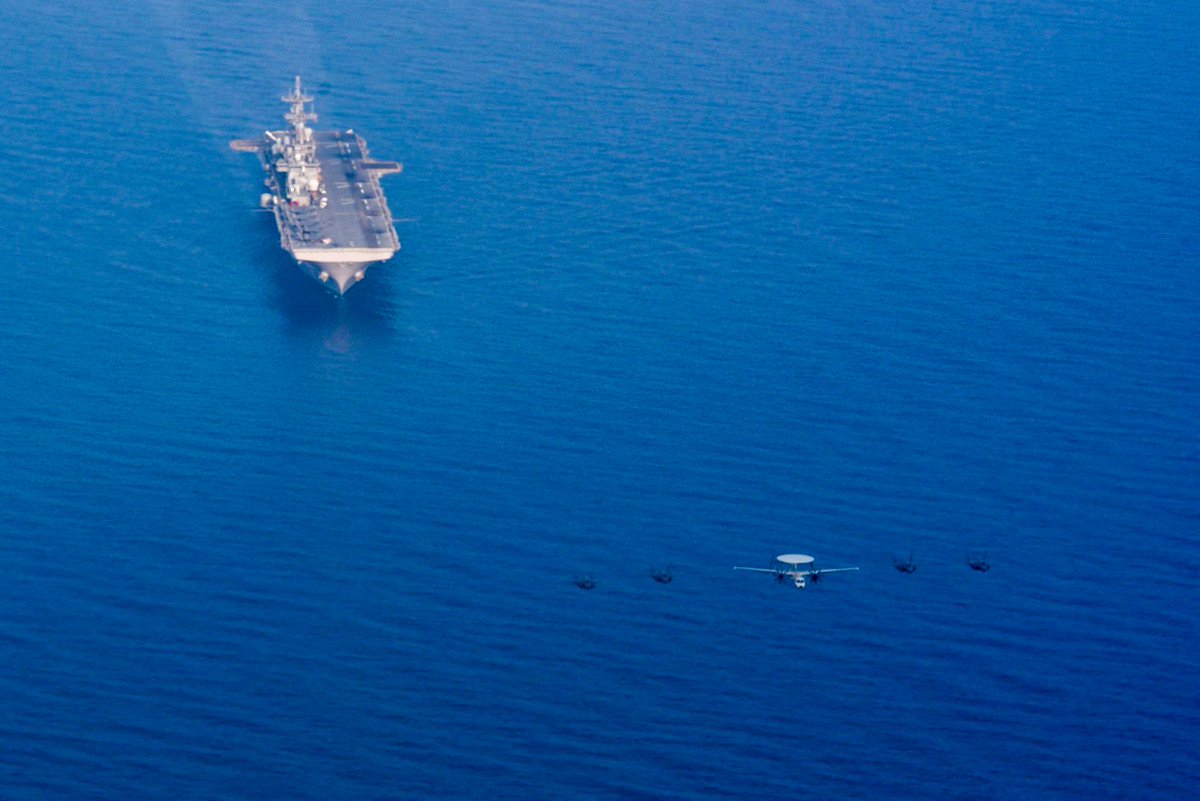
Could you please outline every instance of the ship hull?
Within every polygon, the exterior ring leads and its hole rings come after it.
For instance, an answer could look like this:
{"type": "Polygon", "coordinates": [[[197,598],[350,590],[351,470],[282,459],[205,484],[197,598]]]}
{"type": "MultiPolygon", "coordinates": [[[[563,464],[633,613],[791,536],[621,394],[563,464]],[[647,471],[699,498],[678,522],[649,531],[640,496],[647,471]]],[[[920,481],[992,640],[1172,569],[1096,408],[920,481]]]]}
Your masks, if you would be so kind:
{"type": "Polygon", "coordinates": [[[380,261],[366,262],[311,262],[302,260],[297,262],[304,272],[323,286],[326,290],[339,297],[343,295],[353,286],[363,280],[369,267],[381,263],[380,261]]]}

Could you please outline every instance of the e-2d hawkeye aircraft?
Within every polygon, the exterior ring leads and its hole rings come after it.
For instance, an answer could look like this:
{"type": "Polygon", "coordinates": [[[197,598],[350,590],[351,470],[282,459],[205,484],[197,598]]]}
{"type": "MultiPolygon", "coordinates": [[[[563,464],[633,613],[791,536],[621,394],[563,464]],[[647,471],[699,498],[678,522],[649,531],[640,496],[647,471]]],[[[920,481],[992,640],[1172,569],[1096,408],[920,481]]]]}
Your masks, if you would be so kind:
{"type": "Polygon", "coordinates": [[[776,561],[788,566],[790,570],[783,567],[759,568],[737,566],[733,569],[775,574],[777,582],[782,582],[786,577],[790,577],[797,589],[804,589],[809,581],[814,583],[818,582],[824,573],[858,571],[859,567],[832,568],[818,569],[814,566],[815,557],[804,554],[789,554],[777,555],[776,561]]]}

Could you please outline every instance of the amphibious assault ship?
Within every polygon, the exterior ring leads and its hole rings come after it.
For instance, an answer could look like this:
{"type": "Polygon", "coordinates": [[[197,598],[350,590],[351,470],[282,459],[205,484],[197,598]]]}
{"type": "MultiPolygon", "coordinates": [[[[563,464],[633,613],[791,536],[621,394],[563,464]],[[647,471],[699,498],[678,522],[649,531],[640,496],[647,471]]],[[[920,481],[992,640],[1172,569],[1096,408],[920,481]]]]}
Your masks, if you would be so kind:
{"type": "Polygon", "coordinates": [[[261,139],[235,140],[230,145],[236,151],[258,153],[266,176],[265,185],[269,191],[261,195],[261,207],[273,210],[283,249],[291,253],[305,271],[339,296],[365,277],[368,266],[388,260],[401,248],[380,183],[380,176],[401,172],[402,164],[371,159],[365,141],[352,130],[314,131],[306,124],[318,120],[310,108],[314,98],[303,93],[298,75],[292,93],[281,98],[291,109],[284,117],[291,127],[287,130],[265,131],[261,139]]]}

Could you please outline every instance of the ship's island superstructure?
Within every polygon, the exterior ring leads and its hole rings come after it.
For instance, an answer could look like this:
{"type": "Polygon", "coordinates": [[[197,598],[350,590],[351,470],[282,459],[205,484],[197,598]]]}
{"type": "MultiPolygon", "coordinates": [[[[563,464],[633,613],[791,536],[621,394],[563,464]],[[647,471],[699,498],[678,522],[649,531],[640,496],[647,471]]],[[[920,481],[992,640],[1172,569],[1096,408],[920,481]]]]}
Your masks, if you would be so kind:
{"type": "Polygon", "coordinates": [[[318,118],[310,109],[313,98],[304,94],[297,76],[292,94],[280,98],[291,107],[285,117],[291,129],[265,132],[260,140],[234,140],[230,146],[236,151],[258,153],[267,177],[260,205],[273,211],[283,248],[291,253],[305,271],[339,296],[364,278],[368,266],[388,260],[401,248],[380,183],[380,176],[401,172],[403,166],[396,162],[372,160],[364,140],[353,131],[315,131],[306,125],[318,118]]]}

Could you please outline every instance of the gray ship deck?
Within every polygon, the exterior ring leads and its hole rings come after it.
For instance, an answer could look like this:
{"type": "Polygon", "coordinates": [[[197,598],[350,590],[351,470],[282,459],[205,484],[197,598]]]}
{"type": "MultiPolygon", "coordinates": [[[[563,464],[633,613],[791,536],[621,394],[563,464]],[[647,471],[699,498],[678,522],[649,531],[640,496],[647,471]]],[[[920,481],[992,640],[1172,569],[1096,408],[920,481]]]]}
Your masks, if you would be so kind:
{"type": "Polygon", "coordinates": [[[339,131],[313,131],[313,138],[325,188],[326,207],[278,205],[276,211],[284,244],[300,260],[321,262],[369,262],[387,259],[400,247],[378,179],[379,175],[400,171],[400,164],[370,160],[361,139],[355,133],[339,131]]]}

